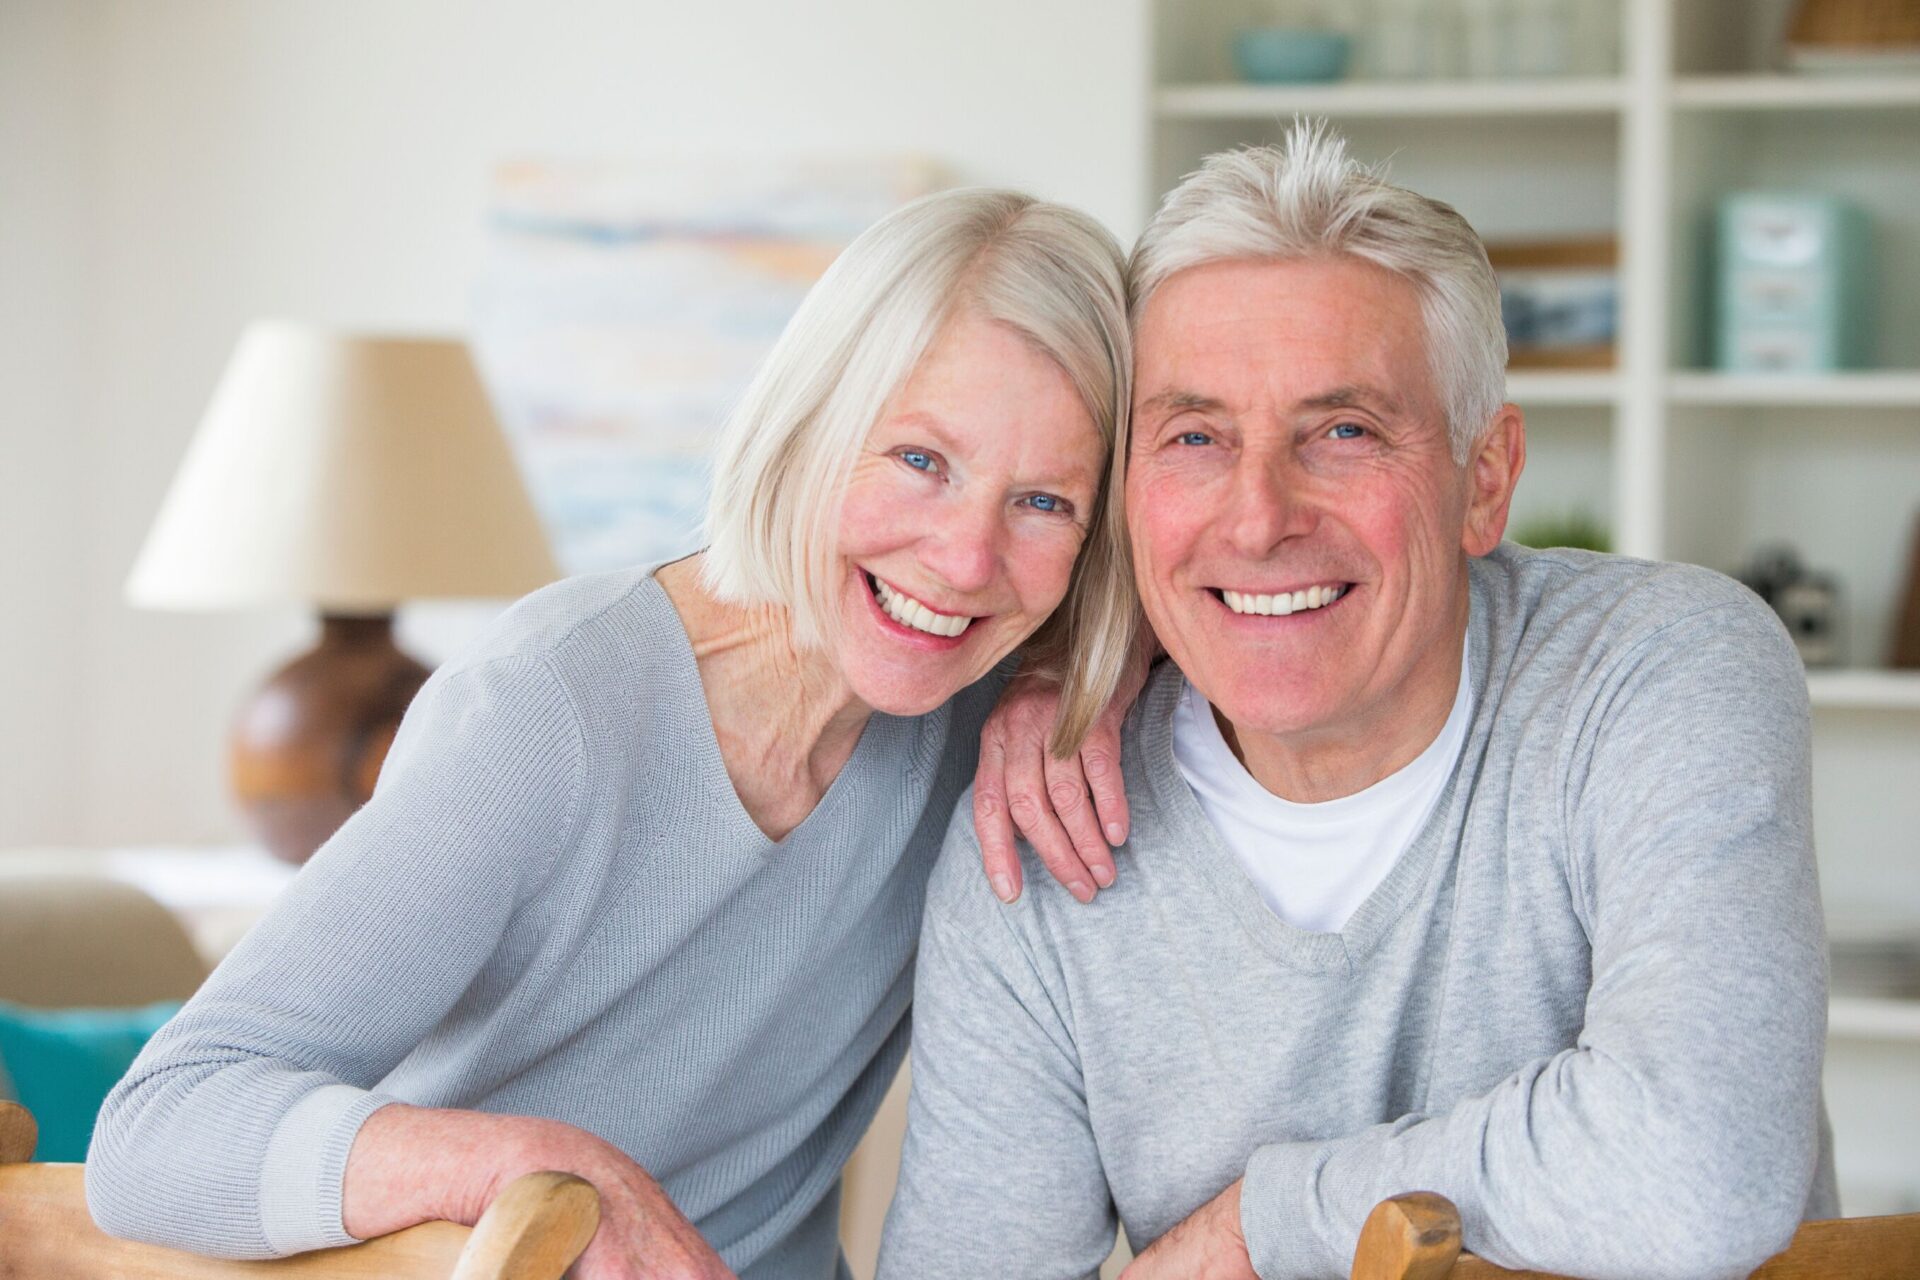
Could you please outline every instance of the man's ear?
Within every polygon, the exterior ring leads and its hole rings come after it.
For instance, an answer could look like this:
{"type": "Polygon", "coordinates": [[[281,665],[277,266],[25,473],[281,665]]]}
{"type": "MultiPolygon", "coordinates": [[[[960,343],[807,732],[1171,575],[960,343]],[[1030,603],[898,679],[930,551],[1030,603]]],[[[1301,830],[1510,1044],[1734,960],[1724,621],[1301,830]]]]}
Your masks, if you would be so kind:
{"type": "Polygon", "coordinates": [[[1500,542],[1506,526],[1512,496],[1525,464],[1526,448],[1524,418],[1518,406],[1509,403],[1502,406],[1467,465],[1468,501],[1461,543],[1468,556],[1486,555],[1500,542]]]}

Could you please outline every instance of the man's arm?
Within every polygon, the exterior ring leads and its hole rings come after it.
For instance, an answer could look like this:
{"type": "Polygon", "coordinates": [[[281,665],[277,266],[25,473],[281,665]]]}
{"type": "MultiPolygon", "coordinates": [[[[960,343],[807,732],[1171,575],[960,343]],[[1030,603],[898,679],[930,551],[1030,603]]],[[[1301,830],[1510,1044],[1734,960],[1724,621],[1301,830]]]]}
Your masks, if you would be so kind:
{"type": "MultiPolygon", "coordinates": [[[[1439,1191],[1461,1209],[1466,1247],[1500,1264],[1607,1278],[1743,1276],[1787,1243],[1803,1211],[1818,1157],[1819,1086],[1825,1027],[1825,956],[1810,831],[1808,718],[1803,671],[1789,641],[1756,601],[1713,603],[1664,627],[1599,678],[1585,723],[1569,726],[1561,775],[1570,779],[1562,832],[1542,832],[1541,857],[1553,837],[1566,840],[1572,887],[1592,940],[1593,975],[1584,1027],[1574,1048],[1520,1067],[1488,1092],[1435,1115],[1413,1115],[1332,1141],[1277,1144],[1255,1152],[1239,1190],[1241,1224],[1252,1262],[1264,1278],[1346,1273],[1363,1219],[1377,1201],[1414,1189],[1439,1191]]],[[[1193,1273],[1173,1255],[1128,1280],[1193,1273]]]]}
{"type": "Polygon", "coordinates": [[[996,902],[981,879],[969,803],[958,805],[929,894],[917,961],[909,1121],[898,1187],[886,1223],[878,1274],[885,1280],[971,1280],[982,1275],[1064,1280],[1094,1276],[1113,1246],[1115,1217],[1087,1114],[1084,1086],[1070,1027],[1048,984],[1047,971],[1009,926],[1009,918],[1035,909],[1031,898],[1008,908],[996,902]]]}

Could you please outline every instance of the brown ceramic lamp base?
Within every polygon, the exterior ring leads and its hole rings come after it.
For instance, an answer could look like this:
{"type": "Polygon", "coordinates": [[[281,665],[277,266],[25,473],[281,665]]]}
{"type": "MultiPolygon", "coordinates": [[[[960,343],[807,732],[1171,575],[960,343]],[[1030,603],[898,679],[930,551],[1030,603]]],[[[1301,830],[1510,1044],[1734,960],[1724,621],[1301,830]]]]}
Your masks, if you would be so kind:
{"type": "Polygon", "coordinates": [[[391,613],[369,616],[323,615],[319,645],[272,675],[237,714],[230,744],[230,770],[236,799],[260,839],[277,857],[302,864],[372,793],[375,780],[407,706],[429,674],[428,668],[400,651],[393,642],[391,613]]]}

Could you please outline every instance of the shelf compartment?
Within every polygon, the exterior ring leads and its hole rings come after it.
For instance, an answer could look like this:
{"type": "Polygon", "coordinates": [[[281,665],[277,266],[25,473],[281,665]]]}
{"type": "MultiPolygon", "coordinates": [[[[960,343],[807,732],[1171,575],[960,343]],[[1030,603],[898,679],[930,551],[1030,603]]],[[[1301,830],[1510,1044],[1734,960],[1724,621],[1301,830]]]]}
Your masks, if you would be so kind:
{"type": "Polygon", "coordinates": [[[1299,113],[1320,114],[1341,118],[1472,117],[1567,115],[1602,116],[1620,111],[1626,100],[1625,86],[1617,79],[1560,78],[1532,80],[1478,81],[1345,82],[1325,85],[1185,84],[1160,87],[1153,98],[1156,112],[1162,119],[1263,119],[1299,113]]]}
{"type": "Polygon", "coordinates": [[[1668,397],[1674,404],[1761,408],[1788,405],[1855,407],[1920,408],[1920,372],[1901,370],[1866,370],[1817,375],[1696,372],[1675,373],[1669,376],[1668,397]]]}
{"type": "Polygon", "coordinates": [[[1675,82],[1672,93],[1673,104],[1677,109],[1711,111],[1886,110],[1920,108],[1920,77],[1822,77],[1758,74],[1682,77],[1675,82]]]}
{"type": "Polygon", "coordinates": [[[1830,998],[1828,1032],[1830,1038],[1907,1042],[1920,1044],[1920,1000],[1836,995],[1830,998]]]}
{"type": "Polygon", "coordinates": [[[1810,671],[1807,675],[1810,701],[1815,709],[1920,711],[1920,672],[1863,669],[1810,671]]]}

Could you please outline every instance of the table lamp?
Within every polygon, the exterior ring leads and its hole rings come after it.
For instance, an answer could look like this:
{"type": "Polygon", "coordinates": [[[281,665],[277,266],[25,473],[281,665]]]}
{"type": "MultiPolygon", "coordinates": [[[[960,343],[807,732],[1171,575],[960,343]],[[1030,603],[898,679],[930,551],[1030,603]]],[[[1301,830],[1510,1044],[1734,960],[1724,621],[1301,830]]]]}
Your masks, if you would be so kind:
{"type": "Polygon", "coordinates": [[[260,322],[244,332],[128,579],[126,597],[138,607],[191,610],[237,609],[297,601],[317,609],[322,626],[318,645],[273,674],[236,715],[230,745],[231,782],[240,806],[261,840],[279,857],[302,863],[368,796],[403,713],[429,671],[394,645],[392,615],[401,602],[426,598],[514,598],[559,576],[541,525],[464,343],[455,340],[347,334],[284,322],[260,322]]]}

